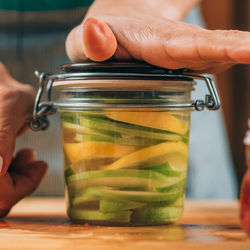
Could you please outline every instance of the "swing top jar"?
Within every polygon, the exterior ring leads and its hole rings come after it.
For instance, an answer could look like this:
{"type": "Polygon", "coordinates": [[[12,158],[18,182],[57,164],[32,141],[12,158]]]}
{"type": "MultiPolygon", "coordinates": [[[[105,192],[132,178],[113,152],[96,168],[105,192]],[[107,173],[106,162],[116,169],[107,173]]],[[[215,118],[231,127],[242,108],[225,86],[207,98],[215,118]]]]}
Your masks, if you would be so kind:
{"type": "Polygon", "coordinates": [[[40,86],[37,96],[33,116],[30,122],[31,128],[35,130],[46,129],[48,125],[47,116],[58,110],[61,115],[61,125],[63,140],[64,168],[67,193],[68,215],[74,222],[107,225],[156,225],[173,223],[179,219],[183,211],[187,170],[190,120],[190,111],[195,110],[201,111],[205,108],[212,110],[218,109],[220,104],[216,90],[210,78],[191,74],[186,70],[168,70],[142,63],[126,63],[89,63],[62,65],[64,73],[56,75],[36,72],[40,79],[40,86]],[[196,79],[202,80],[207,85],[208,93],[203,100],[191,100],[191,93],[194,89],[196,79]],[[48,95],[41,103],[44,92],[48,95]]]}

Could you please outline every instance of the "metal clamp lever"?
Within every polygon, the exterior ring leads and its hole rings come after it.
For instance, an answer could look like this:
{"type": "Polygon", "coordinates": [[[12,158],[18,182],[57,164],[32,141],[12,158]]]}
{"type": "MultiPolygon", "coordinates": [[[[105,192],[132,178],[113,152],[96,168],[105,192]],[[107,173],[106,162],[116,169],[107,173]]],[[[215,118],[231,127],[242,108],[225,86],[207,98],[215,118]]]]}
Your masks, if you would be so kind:
{"type": "Polygon", "coordinates": [[[211,78],[206,76],[195,75],[187,74],[184,73],[184,75],[192,78],[193,79],[202,80],[205,82],[209,92],[209,93],[210,94],[205,96],[205,100],[196,100],[193,104],[193,105],[197,111],[203,111],[205,107],[206,108],[210,110],[218,110],[220,107],[220,101],[218,93],[214,84],[211,78]]]}
{"type": "Polygon", "coordinates": [[[47,81],[47,77],[46,73],[40,73],[39,71],[35,71],[35,75],[39,78],[39,88],[36,97],[33,112],[33,117],[32,117],[27,121],[29,126],[33,131],[46,130],[49,126],[49,121],[47,117],[49,115],[53,114],[57,111],[56,110],[53,106],[52,102],[51,105],[47,104],[46,106],[40,104],[42,104],[40,102],[43,95],[44,89],[47,85],[47,98],[49,102],[51,98],[50,94],[52,88],[53,80],[49,80],[48,84],[46,84],[47,81]]]}

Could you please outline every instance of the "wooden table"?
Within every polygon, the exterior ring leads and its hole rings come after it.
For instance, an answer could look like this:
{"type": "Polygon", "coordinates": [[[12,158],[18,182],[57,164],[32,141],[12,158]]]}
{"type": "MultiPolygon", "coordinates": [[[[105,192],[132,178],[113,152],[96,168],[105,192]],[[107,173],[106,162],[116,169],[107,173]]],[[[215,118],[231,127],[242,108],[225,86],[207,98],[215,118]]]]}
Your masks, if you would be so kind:
{"type": "Polygon", "coordinates": [[[240,226],[238,215],[238,202],[212,201],[187,201],[185,207],[185,211],[182,218],[178,223],[168,226],[142,227],[107,227],[83,225],[75,225],[70,222],[65,213],[65,204],[63,199],[34,198],[30,198],[22,201],[12,210],[8,218],[0,221],[0,249],[8,250],[11,249],[33,249],[61,249],[66,250],[73,249],[116,250],[125,249],[129,250],[136,249],[150,250],[163,249],[193,249],[191,250],[221,249],[250,250],[250,240],[243,231],[240,226]]]}

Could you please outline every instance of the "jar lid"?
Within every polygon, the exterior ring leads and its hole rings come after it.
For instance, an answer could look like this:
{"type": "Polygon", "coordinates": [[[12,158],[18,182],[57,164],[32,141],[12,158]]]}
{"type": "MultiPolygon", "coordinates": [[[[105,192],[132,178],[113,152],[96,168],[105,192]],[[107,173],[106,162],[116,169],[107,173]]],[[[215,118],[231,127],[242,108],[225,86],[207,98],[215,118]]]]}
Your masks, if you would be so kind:
{"type": "MultiPolygon", "coordinates": [[[[179,69],[175,70],[162,68],[155,66],[142,62],[105,62],[101,63],[91,62],[87,62],[85,63],[81,63],[65,64],[60,67],[65,73],[65,79],[60,78],[59,80],[67,80],[68,76],[72,80],[80,79],[81,80],[92,80],[96,79],[109,80],[122,80],[126,79],[139,80],[153,80],[176,81],[182,81],[191,82],[194,80],[183,73],[191,72],[186,69],[179,69]]],[[[59,83],[65,85],[67,82],[59,83]]]]}

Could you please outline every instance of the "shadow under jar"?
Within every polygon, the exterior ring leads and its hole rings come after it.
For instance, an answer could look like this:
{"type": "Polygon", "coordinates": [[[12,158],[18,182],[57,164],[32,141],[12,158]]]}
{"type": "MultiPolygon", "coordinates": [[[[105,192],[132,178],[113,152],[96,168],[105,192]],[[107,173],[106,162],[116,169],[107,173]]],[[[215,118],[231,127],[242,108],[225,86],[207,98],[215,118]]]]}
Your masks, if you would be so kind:
{"type": "Polygon", "coordinates": [[[48,123],[47,116],[58,110],[61,115],[61,123],[63,142],[65,181],[67,185],[68,215],[74,222],[104,225],[156,225],[173,223],[179,219],[183,211],[184,203],[188,156],[188,147],[190,124],[190,112],[195,109],[200,110],[207,108],[211,110],[219,109],[219,99],[215,88],[210,78],[194,75],[186,70],[171,70],[159,68],[143,63],[91,63],[63,65],[64,74],[55,75],[36,72],[40,79],[40,87],[35,104],[33,118],[30,122],[30,126],[35,130],[46,129],[48,123]],[[194,79],[203,80],[207,85],[209,91],[204,100],[193,101],[190,96],[195,84],[194,79]],[[45,88],[47,93],[47,100],[40,103],[45,88]]]}

